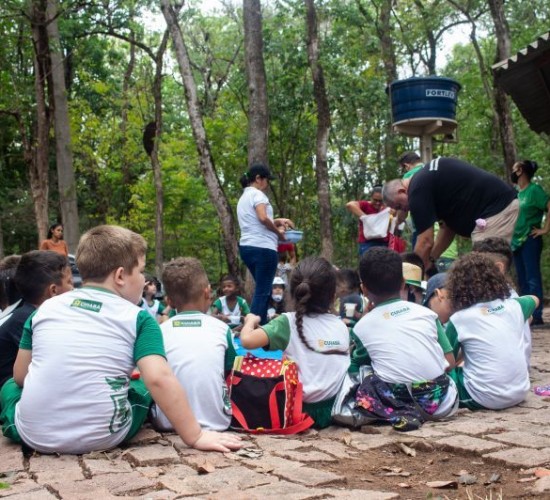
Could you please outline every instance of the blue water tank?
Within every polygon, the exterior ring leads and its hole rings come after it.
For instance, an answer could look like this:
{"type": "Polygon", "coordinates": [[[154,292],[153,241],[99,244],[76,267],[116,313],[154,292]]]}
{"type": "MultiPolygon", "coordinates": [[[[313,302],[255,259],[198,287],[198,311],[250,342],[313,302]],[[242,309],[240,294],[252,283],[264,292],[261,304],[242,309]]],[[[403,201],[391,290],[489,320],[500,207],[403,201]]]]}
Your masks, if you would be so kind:
{"type": "Polygon", "coordinates": [[[392,110],[393,124],[406,120],[425,119],[434,119],[455,120],[456,112],[457,96],[461,86],[457,81],[446,77],[431,76],[427,77],[413,77],[392,82],[389,87],[392,110]]]}

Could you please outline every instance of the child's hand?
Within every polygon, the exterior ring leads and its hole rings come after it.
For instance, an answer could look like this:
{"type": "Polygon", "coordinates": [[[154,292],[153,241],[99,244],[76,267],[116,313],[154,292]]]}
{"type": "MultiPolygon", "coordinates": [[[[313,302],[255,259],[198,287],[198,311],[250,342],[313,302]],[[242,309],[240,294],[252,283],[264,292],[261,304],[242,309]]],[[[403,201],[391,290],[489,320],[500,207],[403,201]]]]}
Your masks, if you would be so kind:
{"type": "Polygon", "coordinates": [[[259,326],[261,319],[261,317],[256,315],[252,313],[250,313],[245,316],[244,322],[245,324],[246,325],[252,328],[255,328],[259,326]]]}
{"type": "Polygon", "coordinates": [[[222,433],[211,431],[202,431],[197,441],[193,444],[193,448],[204,451],[211,451],[228,452],[232,450],[240,449],[243,445],[240,437],[232,434],[222,433]]]}

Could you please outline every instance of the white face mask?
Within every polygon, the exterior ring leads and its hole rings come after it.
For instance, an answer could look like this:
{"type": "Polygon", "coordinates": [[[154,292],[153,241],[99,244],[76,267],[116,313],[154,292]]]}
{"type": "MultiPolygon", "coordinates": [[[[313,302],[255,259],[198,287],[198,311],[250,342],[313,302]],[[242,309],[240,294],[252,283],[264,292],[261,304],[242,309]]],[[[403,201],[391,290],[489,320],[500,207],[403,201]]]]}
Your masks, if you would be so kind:
{"type": "Polygon", "coordinates": [[[281,294],[272,294],[272,299],[276,302],[281,302],[283,299],[283,295],[281,294]]]}

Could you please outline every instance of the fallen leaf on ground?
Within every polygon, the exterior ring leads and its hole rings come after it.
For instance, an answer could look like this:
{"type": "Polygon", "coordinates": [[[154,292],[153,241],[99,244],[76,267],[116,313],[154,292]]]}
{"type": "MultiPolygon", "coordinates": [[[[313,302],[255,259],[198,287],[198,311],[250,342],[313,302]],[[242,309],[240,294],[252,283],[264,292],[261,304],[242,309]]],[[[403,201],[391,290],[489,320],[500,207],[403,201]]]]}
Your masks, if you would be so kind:
{"type": "Polygon", "coordinates": [[[351,444],[352,438],[350,435],[345,435],[347,436],[344,436],[342,440],[343,440],[344,444],[349,445],[351,444]]]}
{"type": "Polygon", "coordinates": [[[427,482],[426,484],[427,486],[432,488],[449,489],[457,489],[458,487],[458,482],[453,480],[451,481],[435,481],[427,482]]]}
{"type": "Polygon", "coordinates": [[[235,452],[236,455],[243,456],[249,458],[259,458],[263,456],[263,452],[261,449],[253,448],[242,448],[235,452]]]}
{"type": "Polygon", "coordinates": [[[398,467],[393,467],[385,466],[381,468],[381,469],[386,471],[395,473],[399,473],[403,471],[403,469],[398,467]]]}
{"type": "Polygon", "coordinates": [[[464,474],[460,476],[458,480],[460,484],[471,485],[476,483],[477,481],[477,477],[473,475],[469,474],[464,474]]]}
{"type": "Polygon", "coordinates": [[[407,483],[398,483],[398,486],[402,488],[412,488],[410,487],[412,486],[407,483]]]}
{"type": "Polygon", "coordinates": [[[214,465],[206,460],[205,460],[197,464],[197,471],[199,475],[206,474],[213,472],[216,469],[214,465]]]}
{"type": "Polygon", "coordinates": [[[531,482],[536,481],[538,479],[535,475],[534,477],[522,478],[517,480],[518,483],[531,482]]]}
{"type": "Polygon", "coordinates": [[[502,476],[500,473],[494,473],[490,476],[489,480],[484,483],[486,485],[498,482],[500,482],[500,480],[502,476]]]}
{"type": "Polygon", "coordinates": [[[457,471],[459,472],[452,474],[459,477],[460,476],[465,475],[469,473],[468,471],[463,469],[464,470],[457,471]]]}
{"type": "Polygon", "coordinates": [[[393,477],[397,476],[402,477],[407,477],[411,476],[411,473],[409,472],[387,472],[383,474],[383,476],[390,477],[394,476],[393,477]]]}
{"type": "Polygon", "coordinates": [[[415,450],[403,443],[399,443],[398,446],[401,451],[407,455],[412,457],[416,457],[416,450],[415,450]]]}
{"type": "Polygon", "coordinates": [[[545,468],[537,468],[534,472],[535,476],[540,477],[549,476],[550,474],[550,470],[545,468]]]}

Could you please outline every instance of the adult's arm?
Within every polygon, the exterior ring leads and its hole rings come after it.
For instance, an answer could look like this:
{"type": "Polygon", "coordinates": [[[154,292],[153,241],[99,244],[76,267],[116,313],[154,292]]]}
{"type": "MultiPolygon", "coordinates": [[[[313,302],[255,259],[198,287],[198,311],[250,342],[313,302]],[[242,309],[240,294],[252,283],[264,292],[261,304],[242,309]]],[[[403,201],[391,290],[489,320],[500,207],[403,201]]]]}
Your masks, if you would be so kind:
{"type": "Polygon", "coordinates": [[[270,231],[276,234],[280,239],[284,239],[284,227],[277,227],[272,219],[268,216],[266,206],[264,203],[256,205],[255,210],[259,221],[270,231]]]}
{"type": "Polygon", "coordinates": [[[357,217],[359,218],[366,214],[361,210],[360,205],[358,201],[351,201],[346,204],[346,209],[351,213],[357,217]]]}
{"type": "Polygon", "coordinates": [[[434,231],[432,226],[423,232],[418,234],[415,247],[414,252],[421,257],[424,262],[425,270],[429,269],[432,265],[430,258],[434,244],[434,231]]]}
{"type": "Polygon", "coordinates": [[[550,201],[549,201],[546,208],[547,208],[545,223],[544,227],[540,228],[534,228],[531,233],[531,236],[536,237],[542,236],[549,233],[550,231],[550,201]]]}
{"type": "Polygon", "coordinates": [[[454,238],[456,233],[451,229],[442,221],[439,224],[439,230],[435,239],[435,242],[431,252],[431,257],[435,259],[439,258],[443,253],[450,245],[454,238]]]}

